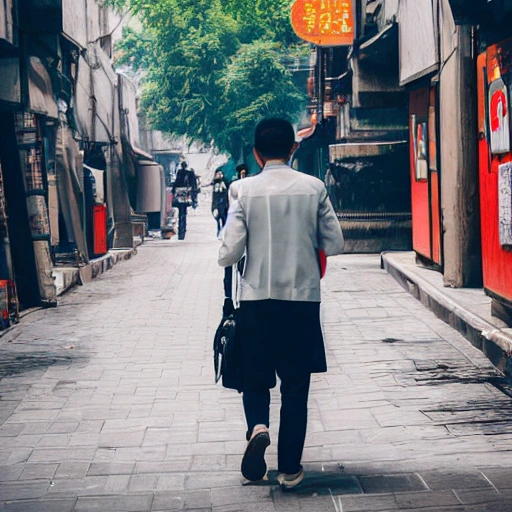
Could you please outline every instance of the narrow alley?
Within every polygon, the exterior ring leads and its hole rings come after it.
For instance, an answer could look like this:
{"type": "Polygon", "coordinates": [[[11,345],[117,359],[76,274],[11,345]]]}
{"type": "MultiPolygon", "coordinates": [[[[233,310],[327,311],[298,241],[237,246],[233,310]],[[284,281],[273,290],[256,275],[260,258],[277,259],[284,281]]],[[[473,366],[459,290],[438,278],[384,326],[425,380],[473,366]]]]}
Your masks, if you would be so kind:
{"type": "MultiPolygon", "coordinates": [[[[481,352],[412,298],[381,268],[379,255],[344,255],[330,259],[324,283],[322,314],[328,354],[329,373],[314,376],[311,393],[309,427],[304,455],[306,478],[296,491],[284,492],[276,485],[276,442],[268,449],[269,481],[242,487],[239,467],[245,444],[245,427],[241,400],[237,393],[214,384],[212,357],[213,335],[221,316],[222,272],[215,261],[220,242],[215,238],[215,223],[205,203],[190,213],[187,240],[151,240],[139,247],[137,257],[122,263],[93,282],[62,297],[58,308],[33,311],[0,339],[0,510],[6,512],[145,511],[247,512],[456,511],[512,511],[512,401],[502,390],[500,375],[481,352]]],[[[272,441],[277,440],[278,393],[274,389],[271,424],[272,441]]]]}

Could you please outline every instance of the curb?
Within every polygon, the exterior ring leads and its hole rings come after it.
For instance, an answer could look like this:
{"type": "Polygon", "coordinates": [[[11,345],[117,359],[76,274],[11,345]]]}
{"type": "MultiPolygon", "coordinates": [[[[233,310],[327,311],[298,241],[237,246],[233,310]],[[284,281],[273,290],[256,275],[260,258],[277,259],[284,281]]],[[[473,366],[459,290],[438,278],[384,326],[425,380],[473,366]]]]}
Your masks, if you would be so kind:
{"type": "MultiPolygon", "coordinates": [[[[64,294],[79,285],[83,285],[109,270],[118,263],[129,259],[133,256],[137,254],[137,248],[131,249],[115,249],[100,258],[90,261],[88,264],[81,267],[58,267],[53,269],[53,273],[57,290],[58,297],[64,294]]],[[[44,305],[43,307],[36,307],[25,310],[20,313],[20,322],[11,325],[0,332],[0,339],[21,325],[21,320],[25,317],[37,311],[45,309],[44,305]]]]}
{"type": "Polygon", "coordinates": [[[420,301],[438,317],[455,329],[485,354],[492,363],[507,376],[512,376],[512,330],[499,328],[466,309],[423,278],[393,258],[393,253],[382,253],[381,258],[381,268],[385,269],[404,289],[420,301]]]}
{"type": "Polygon", "coordinates": [[[85,284],[91,281],[100,275],[106,272],[119,262],[131,259],[132,256],[137,254],[136,248],[130,249],[116,249],[110,250],[107,254],[89,262],[88,264],[81,267],[56,267],[53,272],[57,289],[57,296],[61,296],[76,286],[85,284]]]}

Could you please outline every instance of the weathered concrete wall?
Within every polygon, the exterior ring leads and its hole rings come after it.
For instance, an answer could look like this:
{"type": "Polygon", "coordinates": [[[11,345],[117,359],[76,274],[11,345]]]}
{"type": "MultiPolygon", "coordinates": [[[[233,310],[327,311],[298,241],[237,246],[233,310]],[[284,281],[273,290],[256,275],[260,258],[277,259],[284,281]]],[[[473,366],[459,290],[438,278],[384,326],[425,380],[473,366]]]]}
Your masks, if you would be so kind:
{"type": "Polygon", "coordinates": [[[0,5],[0,39],[1,39],[10,44],[14,44],[13,18],[12,14],[13,10],[13,4],[12,0],[4,0],[0,5]]]}
{"type": "Polygon", "coordinates": [[[479,220],[477,150],[476,117],[476,82],[472,52],[471,27],[455,26],[448,0],[441,0],[441,55],[440,90],[441,188],[442,192],[441,203],[443,228],[444,260],[444,279],[446,285],[457,287],[477,285],[481,283],[481,262],[479,220]]]}

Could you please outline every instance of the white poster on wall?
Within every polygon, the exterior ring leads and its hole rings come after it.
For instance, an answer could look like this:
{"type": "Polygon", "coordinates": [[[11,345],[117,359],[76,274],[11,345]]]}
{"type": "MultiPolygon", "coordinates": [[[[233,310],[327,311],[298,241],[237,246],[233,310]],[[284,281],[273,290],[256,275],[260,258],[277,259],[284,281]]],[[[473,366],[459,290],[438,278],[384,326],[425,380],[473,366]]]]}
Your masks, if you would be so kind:
{"type": "Polygon", "coordinates": [[[499,231],[500,245],[508,249],[512,249],[512,163],[508,162],[499,166],[498,181],[498,213],[499,231]]]}
{"type": "Polygon", "coordinates": [[[511,150],[510,139],[509,112],[508,92],[507,87],[501,78],[492,81],[489,87],[489,111],[490,127],[491,131],[490,138],[491,154],[500,154],[509,152],[511,150]]]}

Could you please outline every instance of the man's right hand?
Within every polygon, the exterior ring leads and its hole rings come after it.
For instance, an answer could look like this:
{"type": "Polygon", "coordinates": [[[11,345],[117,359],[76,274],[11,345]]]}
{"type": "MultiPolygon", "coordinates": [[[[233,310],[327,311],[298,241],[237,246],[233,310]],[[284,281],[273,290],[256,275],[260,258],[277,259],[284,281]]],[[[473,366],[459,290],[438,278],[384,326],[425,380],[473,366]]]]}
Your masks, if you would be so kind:
{"type": "Polygon", "coordinates": [[[230,298],[225,298],[223,308],[223,316],[226,317],[232,314],[235,310],[232,299],[230,298]]]}

